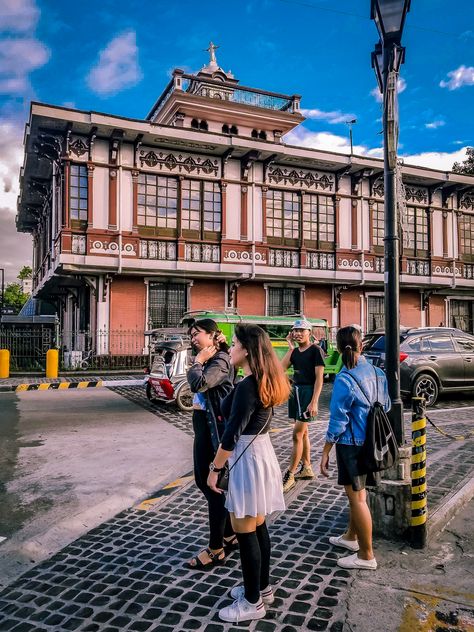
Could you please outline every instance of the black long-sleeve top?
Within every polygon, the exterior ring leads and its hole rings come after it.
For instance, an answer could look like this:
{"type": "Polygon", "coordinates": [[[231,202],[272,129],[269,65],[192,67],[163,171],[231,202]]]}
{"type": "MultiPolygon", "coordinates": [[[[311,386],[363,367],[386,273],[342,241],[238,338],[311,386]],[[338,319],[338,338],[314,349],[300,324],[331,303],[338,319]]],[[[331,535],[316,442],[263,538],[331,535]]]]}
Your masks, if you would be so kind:
{"type": "Polygon", "coordinates": [[[256,435],[263,429],[262,434],[268,433],[270,426],[269,420],[272,414],[272,408],[264,408],[259,396],[257,382],[254,376],[250,375],[238,383],[234,390],[225,397],[221,403],[221,411],[225,419],[225,429],[221,441],[222,448],[227,451],[233,451],[238,440],[241,435],[256,435]]]}
{"type": "Polygon", "coordinates": [[[187,378],[190,388],[193,393],[201,392],[205,392],[222,385],[226,385],[229,389],[233,387],[232,378],[232,374],[230,364],[230,358],[228,353],[223,351],[218,351],[213,357],[204,364],[196,362],[188,369],[187,378]]]}

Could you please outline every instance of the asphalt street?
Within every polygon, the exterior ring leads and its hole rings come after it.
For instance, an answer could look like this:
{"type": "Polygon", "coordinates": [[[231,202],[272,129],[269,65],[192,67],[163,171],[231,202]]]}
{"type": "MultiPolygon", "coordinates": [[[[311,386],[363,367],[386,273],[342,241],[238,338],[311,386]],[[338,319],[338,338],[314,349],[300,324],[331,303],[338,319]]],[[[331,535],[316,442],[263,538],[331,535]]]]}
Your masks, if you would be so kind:
{"type": "Polygon", "coordinates": [[[1,394],[0,453],[0,536],[6,538],[0,546],[0,585],[5,578],[23,572],[34,562],[44,559],[82,534],[142,499],[191,468],[192,441],[189,435],[111,390],[105,388],[83,391],[53,391],[1,394]]]}

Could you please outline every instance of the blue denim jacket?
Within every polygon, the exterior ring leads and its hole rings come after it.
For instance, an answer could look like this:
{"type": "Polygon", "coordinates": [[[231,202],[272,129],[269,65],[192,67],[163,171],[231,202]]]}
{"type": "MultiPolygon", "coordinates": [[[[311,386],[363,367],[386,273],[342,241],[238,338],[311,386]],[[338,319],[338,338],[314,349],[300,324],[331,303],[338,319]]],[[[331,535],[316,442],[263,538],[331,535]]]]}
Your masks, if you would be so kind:
{"type": "Polygon", "coordinates": [[[349,370],[344,366],[335,379],[330,405],[330,419],[326,437],[326,442],[350,445],[362,445],[365,439],[367,418],[370,406],[357,384],[347,374],[353,374],[364,390],[371,402],[375,402],[377,393],[376,374],[378,386],[378,400],[387,412],[390,408],[390,402],[386,377],[382,370],[371,365],[364,356],[360,356],[356,368],[349,370]],[[352,425],[352,433],[350,426],[350,421],[352,425]]]}

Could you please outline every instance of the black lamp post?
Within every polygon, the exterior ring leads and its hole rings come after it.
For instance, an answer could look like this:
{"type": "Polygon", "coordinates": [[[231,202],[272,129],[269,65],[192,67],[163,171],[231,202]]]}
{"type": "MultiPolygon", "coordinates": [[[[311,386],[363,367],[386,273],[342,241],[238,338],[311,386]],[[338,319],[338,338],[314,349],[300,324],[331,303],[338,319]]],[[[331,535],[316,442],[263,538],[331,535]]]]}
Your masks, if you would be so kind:
{"type": "Polygon", "coordinates": [[[398,134],[398,117],[397,84],[399,68],[404,59],[404,49],[400,45],[406,15],[410,7],[410,0],[371,0],[371,17],[375,22],[381,39],[372,54],[372,66],[375,71],[379,88],[383,95],[384,168],[384,213],[385,221],[384,254],[385,269],[384,280],[385,314],[385,367],[388,383],[389,394],[392,402],[391,419],[399,445],[404,444],[403,407],[400,395],[399,267],[399,242],[395,184],[396,178],[398,134]]]}
{"type": "Polygon", "coordinates": [[[1,287],[0,299],[1,303],[0,304],[0,319],[3,313],[4,303],[4,272],[5,272],[3,268],[0,268],[1,276],[1,284],[0,289],[1,287]]]}

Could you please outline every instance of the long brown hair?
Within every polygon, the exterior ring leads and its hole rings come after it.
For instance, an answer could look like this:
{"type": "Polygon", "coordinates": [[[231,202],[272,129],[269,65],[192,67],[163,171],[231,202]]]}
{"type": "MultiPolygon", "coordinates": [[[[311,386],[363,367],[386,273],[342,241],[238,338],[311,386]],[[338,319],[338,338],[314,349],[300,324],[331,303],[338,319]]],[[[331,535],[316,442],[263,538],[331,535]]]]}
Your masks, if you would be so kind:
{"type": "Polygon", "coordinates": [[[351,326],[343,327],[337,332],[336,341],[338,350],[341,354],[343,363],[348,369],[353,369],[357,364],[358,355],[361,349],[362,337],[361,332],[358,328],[351,326]]]}
{"type": "Polygon", "coordinates": [[[279,405],[287,401],[291,389],[288,378],[271,344],[268,334],[259,325],[245,324],[240,324],[235,327],[235,335],[237,339],[247,351],[250,370],[257,380],[259,396],[262,403],[265,408],[279,405]]]}

